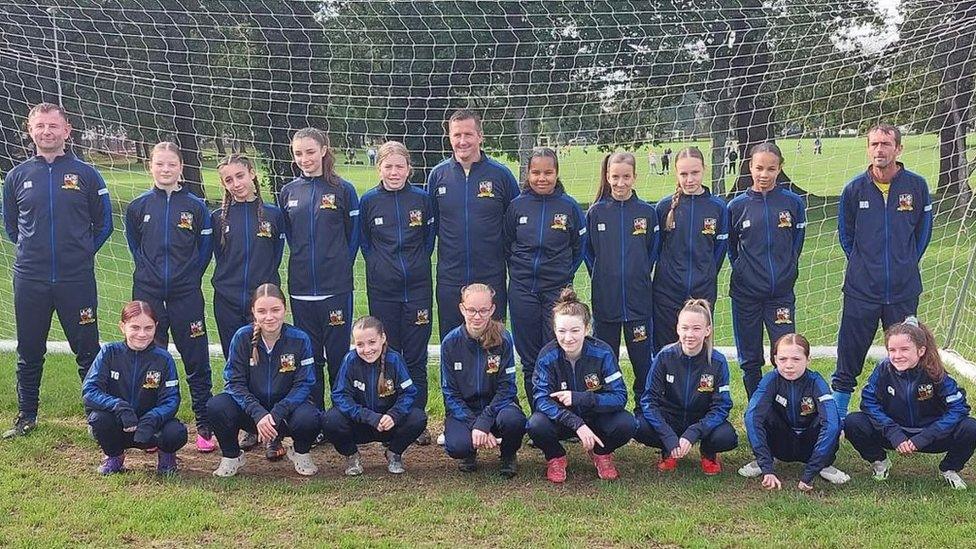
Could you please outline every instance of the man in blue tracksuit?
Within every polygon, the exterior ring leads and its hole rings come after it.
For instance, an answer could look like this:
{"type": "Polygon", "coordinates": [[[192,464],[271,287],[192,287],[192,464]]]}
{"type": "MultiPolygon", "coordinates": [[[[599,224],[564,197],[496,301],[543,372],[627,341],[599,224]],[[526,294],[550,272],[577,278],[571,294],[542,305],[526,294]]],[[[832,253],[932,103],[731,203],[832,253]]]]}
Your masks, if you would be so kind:
{"type": "Polygon", "coordinates": [[[458,306],[461,288],[473,282],[487,283],[495,290],[496,318],[504,319],[507,304],[505,249],[500,226],[508,205],[520,192],[516,178],[505,165],[483,154],[481,147],[483,139],[480,116],[469,110],[459,110],[452,115],[448,123],[448,131],[454,156],[437,165],[428,176],[427,190],[433,198],[438,227],[437,280],[437,296],[439,331],[441,339],[463,322],[458,306]]]}
{"type": "Polygon", "coordinates": [[[35,427],[46,345],[53,312],[57,311],[59,321],[76,358],[80,378],[84,378],[99,350],[97,319],[97,296],[94,272],[94,255],[109,238],[113,228],[108,190],[99,172],[64,149],[72,128],[63,110],[55,104],[41,103],[33,108],[28,116],[28,129],[38,154],[11,170],[3,180],[3,214],[6,233],[16,245],[13,280],[18,360],[16,369],[18,409],[13,428],[3,434],[4,438],[26,434],[35,427]]]}
{"type": "Polygon", "coordinates": [[[578,203],[566,193],[561,183],[557,181],[550,194],[538,194],[534,188],[528,188],[510,204],[503,226],[508,249],[509,289],[512,329],[516,349],[520,358],[526,395],[532,395],[532,378],[536,361],[542,348],[554,338],[552,327],[552,314],[553,306],[563,288],[572,283],[575,274],[582,262],[586,240],[586,220],[578,203]]]}
{"type": "Polygon", "coordinates": [[[283,215],[277,206],[265,203],[258,197],[249,202],[239,202],[225,199],[225,205],[213,211],[211,217],[214,239],[213,251],[216,264],[212,279],[214,290],[214,313],[224,357],[228,359],[231,340],[239,328],[252,322],[251,306],[252,294],[257,287],[265,283],[280,285],[279,267],[282,259],[285,239],[283,215]]]}
{"type": "Polygon", "coordinates": [[[316,382],[310,397],[318,409],[324,409],[325,377],[324,369],[327,361],[330,386],[334,386],[339,367],[350,345],[353,304],[353,281],[352,266],[359,248],[359,201],[354,186],[333,173],[299,177],[283,187],[277,197],[284,216],[285,230],[290,252],[288,268],[288,286],[294,323],[310,337],[316,365],[316,382]]]}
{"type": "Polygon", "coordinates": [[[636,406],[644,387],[650,361],[654,354],[653,340],[651,275],[656,258],[659,226],[655,209],[632,192],[628,200],[617,200],[608,193],[589,209],[586,216],[588,241],[584,251],[584,258],[592,280],[592,299],[594,323],[594,337],[608,343],[618,360],[621,326],[634,373],[633,392],[636,406]]]}
{"type": "Polygon", "coordinates": [[[877,125],[868,132],[868,153],[871,163],[866,171],[849,182],[843,190],[838,207],[838,232],[841,245],[848,259],[843,288],[843,309],[838,338],[838,361],[831,383],[841,418],[846,416],[851,395],[880,321],[883,329],[916,314],[919,296],[922,290],[919,263],[931,238],[932,226],[932,207],[926,182],[922,177],[906,169],[896,160],[902,151],[900,131],[893,125],[877,125]]]}
{"type": "MultiPolygon", "coordinates": [[[[170,331],[184,365],[199,437],[207,441],[212,440],[206,407],[211,396],[212,384],[201,281],[212,254],[212,233],[210,212],[202,199],[189,192],[186,187],[160,188],[158,184],[131,202],[125,212],[126,239],[135,264],[132,293],[133,299],[148,302],[157,316],[156,344],[163,349],[167,349],[170,331]]],[[[198,440],[200,451],[210,451],[209,443],[198,440]]]]}
{"type": "Polygon", "coordinates": [[[398,190],[388,190],[382,181],[378,186],[366,193],[360,201],[361,236],[360,245],[366,264],[367,292],[370,314],[382,320],[388,339],[388,345],[402,354],[418,392],[413,402],[413,407],[425,410],[428,398],[427,347],[432,331],[432,292],[431,259],[437,228],[431,199],[427,193],[407,182],[398,190]]]}
{"type": "Polygon", "coordinates": [[[795,301],[794,286],[798,272],[798,259],[803,247],[806,223],[805,204],[800,196],[777,184],[773,181],[773,188],[763,192],[753,187],[729,202],[730,223],[728,252],[732,270],[729,293],[732,299],[733,331],[747,396],[751,398],[762,377],[761,369],[765,361],[763,351],[763,325],[767,331],[771,345],[784,335],[795,331],[795,301]]]}
{"type": "Polygon", "coordinates": [[[659,248],[653,281],[653,311],[654,347],[658,352],[666,346],[677,341],[676,322],[678,313],[688,298],[705,298],[714,306],[717,295],[717,277],[726,256],[728,232],[728,211],[723,198],[712,195],[706,187],[698,194],[686,195],[680,191],[659,201],[656,206],[660,229],[658,235],[659,248]],[[675,226],[667,227],[668,215],[672,208],[675,226]],[[672,207],[677,198],[678,204],[672,207]]]}

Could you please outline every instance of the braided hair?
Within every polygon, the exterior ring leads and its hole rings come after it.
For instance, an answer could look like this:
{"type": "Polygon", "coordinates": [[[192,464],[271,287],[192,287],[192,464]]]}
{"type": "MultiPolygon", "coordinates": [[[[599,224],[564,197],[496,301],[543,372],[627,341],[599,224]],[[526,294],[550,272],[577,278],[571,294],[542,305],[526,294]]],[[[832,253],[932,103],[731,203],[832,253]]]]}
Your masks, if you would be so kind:
{"type": "MultiPolygon", "coordinates": [[[[264,297],[272,297],[277,299],[286,304],[285,296],[280,288],[276,285],[272,283],[265,283],[258,286],[254,291],[252,295],[252,309],[259,298],[264,297]]],[[[251,366],[258,365],[259,358],[258,345],[261,340],[262,334],[262,328],[255,318],[252,323],[253,331],[251,341],[251,366]]]]}
{"type": "MultiPolygon", "coordinates": [[[[371,329],[375,330],[378,335],[382,336],[386,335],[385,328],[381,320],[373,316],[364,316],[355,321],[352,326],[352,331],[371,329]]],[[[384,342],[383,346],[380,353],[379,364],[379,373],[377,385],[377,392],[381,397],[387,382],[385,361],[388,348],[388,343],[384,342]]]]}
{"type": "MultiPolygon", "coordinates": [[[[254,163],[246,155],[239,153],[232,153],[220,161],[217,166],[217,169],[232,165],[241,165],[255,175],[252,179],[256,197],[258,227],[265,221],[263,204],[264,205],[260,182],[256,175],[254,163]]],[[[219,243],[222,249],[226,243],[226,233],[223,228],[226,226],[226,221],[233,198],[229,190],[225,187],[220,210],[220,239],[219,243]]]]}
{"type": "MultiPolygon", "coordinates": [[[[671,206],[665,220],[665,231],[671,231],[675,229],[675,212],[678,206],[680,198],[683,194],[680,185],[676,184],[675,192],[672,196],[671,206]]],[[[695,158],[701,161],[703,168],[705,164],[704,155],[697,147],[686,147],[678,152],[675,158],[675,165],[677,165],[677,161],[683,158],[695,158]]]]}

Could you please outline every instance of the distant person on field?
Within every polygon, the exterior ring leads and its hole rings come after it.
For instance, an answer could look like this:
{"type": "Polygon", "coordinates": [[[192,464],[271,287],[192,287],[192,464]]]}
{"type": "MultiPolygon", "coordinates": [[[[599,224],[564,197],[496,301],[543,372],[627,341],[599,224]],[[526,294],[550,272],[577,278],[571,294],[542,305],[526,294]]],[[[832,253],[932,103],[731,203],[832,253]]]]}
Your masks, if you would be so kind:
{"type": "Polygon", "coordinates": [[[844,188],[838,206],[838,232],[840,243],[847,257],[847,265],[843,288],[843,307],[839,332],[837,366],[831,381],[841,418],[845,416],[868,350],[875,336],[879,320],[884,330],[905,318],[916,314],[922,287],[919,264],[931,238],[932,228],[932,206],[925,178],[906,169],[897,159],[902,151],[901,134],[897,127],[886,124],[877,124],[868,131],[868,153],[870,164],[865,172],[852,179],[844,188]]]}
{"type": "Polygon", "coordinates": [[[16,370],[18,409],[12,428],[3,433],[3,438],[26,435],[36,426],[39,401],[39,392],[52,315],[56,312],[78,366],[78,374],[83,380],[99,350],[99,337],[97,323],[97,298],[94,264],[95,255],[113,232],[111,205],[105,182],[95,168],[66,151],[66,142],[70,136],[71,126],[63,109],[51,103],[41,103],[32,108],[27,119],[27,128],[36,149],[36,155],[11,170],[3,180],[3,215],[6,233],[16,247],[13,271],[14,308],[18,357],[16,370]]]}
{"type": "Polygon", "coordinates": [[[670,164],[672,153],[672,149],[669,147],[665,149],[661,158],[661,175],[670,173],[670,164]]]}
{"type": "Polygon", "coordinates": [[[814,140],[813,147],[813,154],[818,155],[822,155],[822,142],[819,136],[814,140]]]}
{"type": "Polygon", "coordinates": [[[649,173],[660,174],[660,164],[658,155],[652,150],[654,149],[649,149],[648,151],[649,173]]]}
{"type": "Polygon", "coordinates": [[[733,147],[729,149],[727,157],[728,159],[728,171],[731,175],[737,173],[738,162],[738,154],[737,149],[733,147]]]}

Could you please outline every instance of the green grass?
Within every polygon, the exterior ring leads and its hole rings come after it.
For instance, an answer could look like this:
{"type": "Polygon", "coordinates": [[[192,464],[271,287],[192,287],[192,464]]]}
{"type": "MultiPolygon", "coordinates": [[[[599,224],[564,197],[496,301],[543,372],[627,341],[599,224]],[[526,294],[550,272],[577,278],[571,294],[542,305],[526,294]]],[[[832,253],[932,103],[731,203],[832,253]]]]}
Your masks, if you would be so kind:
{"type": "MultiPolygon", "coordinates": [[[[635,443],[616,452],[622,479],[612,484],[600,482],[578,446],[569,444],[570,478],[564,487],[552,487],[543,479],[544,461],[539,451],[526,446],[520,452],[521,475],[508,483],[494,476],[495,456],[487,452],[482,472],[463,477],[437,450],[407,452],[408,474],[396,479],[381,471],[376,456],[367,462],[366,477],[343,479],[332,447],[312,450],[321,472],[313,479],[298,479],[286,463],[276,467],[277,476],[255,474],[261,460],[254,454],[239,478],[218,481],[209,476],[219,457],[198,457],[187,448],[179,455],[190,465],[175,479],[159,479],[146,471],[147,458],[130,450],[137,471],[106,479],[93,472],[101,456],[85,431],[72,358],[57,355],[49,358],[42,394],[41,427],[30,437],[0,443],[0,546],[22,547],[139,545],[143,546],[228,545],[414,546],[439,545],[493,546],[790,547],[939,545],[966,546],[976,539],[976,504],[970,494],[951,492],[938,476],[936,456],[894,457],[893,475],[886,483],[875,483],[849,444],[843,440],[836,465],[854,477],[846,486],[834,487],[819,479],[812,495],[794,490],[801,468],[794,464],[778,467],[785,490],[771,494],[762,490],[757,480],[741,479],[734,470],[752,458],[741,427],[744,397],[737,370],[733,365],[733,420],[740,434],[740,447],[724,456],[725,472],[717,478],[704,478],[697,469],[697,452],[672,475],[660,475],[653,468],[657,453],[635,443]]],[[[0,369],[0,413],[4,422],[15,413],[13,368],[0,369]]],[[[431,394],[432,422],[439,424],[443,416],[440,397],[431,394]]],[[[191,418],[185,385],[181,419],[191,418]]],[[[828,374],[834,365],[817,360],[816,369],[828,374]]],[[[2,353],[0,359],[10,365],[16,357],[2,353]]],[[[432,368],[432,387],[436,387],[436,368],[432,368]]],[[[963,477],[976,484],[968,468],[963,477]]]]}

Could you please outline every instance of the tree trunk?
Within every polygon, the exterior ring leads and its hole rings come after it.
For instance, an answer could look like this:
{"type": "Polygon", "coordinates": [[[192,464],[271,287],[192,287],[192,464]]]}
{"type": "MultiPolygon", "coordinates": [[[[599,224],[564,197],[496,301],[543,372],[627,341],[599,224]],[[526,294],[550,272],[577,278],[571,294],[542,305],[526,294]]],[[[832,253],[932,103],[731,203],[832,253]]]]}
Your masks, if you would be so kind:
{"type": "Polygon", "coordinates": [[[970,124],[971,108],[976,67],[972,54],[976,41],[972,32],[960,32],[959,29],[970,28],[976,23],[976,2],[969,0],[965,2],[953,2],[955,11],[944,32],[940,33],[942,43],[936,46],[937,54],[941,45],[947,49],[946,55],[932,56],[938,65],[934,68],[943,72],[939,91],[940,99],[939,117],[941,121],[939,135],[940,168],[937,195],[942,198],[941,204],[951,212],[965,211],[973,194],[969,182],[969,170],[966,146],[966,138],[970,124]]]}
{"type": "Polygon", "coordinates": [[[215,147],[218,155],[222,160],[227,154],[226,144],[222,135],[217,135],[214,139],[215,147]]]}

